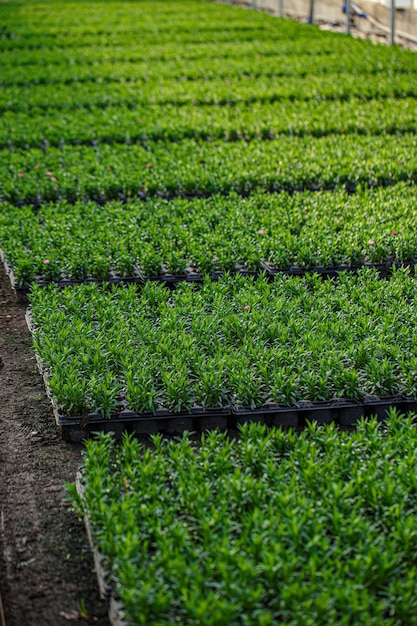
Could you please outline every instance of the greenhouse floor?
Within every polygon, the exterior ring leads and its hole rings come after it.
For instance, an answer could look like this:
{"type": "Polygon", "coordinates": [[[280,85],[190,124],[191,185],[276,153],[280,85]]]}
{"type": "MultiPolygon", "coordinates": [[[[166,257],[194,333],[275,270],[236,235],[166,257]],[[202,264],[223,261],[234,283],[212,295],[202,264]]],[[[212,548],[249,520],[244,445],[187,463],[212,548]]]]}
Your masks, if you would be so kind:
{"type": "Polygon", "coordinates": [[[24,316],[25,307],[16,303],[9,287],[9,282],[0,271],[0,353],[3,364],[0,371],[0,595],[3,599],[3,612],[0,605],[0,626],[61,626],[81,619],[84,624],[108,625],[106,606],[99,599],[93,563],[83,525],[75,517],[65,499],[64,480],[72,480],[81,459],[81,445],[62,443],[53,419],[49,402],[44,393],[43,384],[38,374],[30,347],[31,343],[24,316]]]}

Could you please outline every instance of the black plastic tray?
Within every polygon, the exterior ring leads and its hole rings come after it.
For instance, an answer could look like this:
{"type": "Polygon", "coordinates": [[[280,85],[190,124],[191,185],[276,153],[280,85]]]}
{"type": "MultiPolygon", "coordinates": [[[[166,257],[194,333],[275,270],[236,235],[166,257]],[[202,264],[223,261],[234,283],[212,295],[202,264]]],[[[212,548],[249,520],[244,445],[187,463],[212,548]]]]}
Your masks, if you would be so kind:
{"type": "Polygon", "coordinates": [[[54,411],[57,424],[60,428],[63,440],[80,442],[96,431],[113,432],[118,439],[125,432],[132,432],[147,435],[159,432],[167,434],[180,434],[186,430],[194,432],[202,432],[213,429],[226,430],[236,430],[237,425],[252,421],[263,423],[271,427],[296,428],[304,428],[308,421],[315,421],[320,424],[328,424],[332,422],[343,428],[354,427],[360,418],[376,415],[379,421],[383,421],[392,406],[403,412],[417,412],[417,399],[403,396],[391,396],[352,402],[344,400],[318,403],[303,403],[299,406],[288,407],[265,405],[257,409],[238,407],[226,407],[220,410],[200,409],[191,409],[191,413],[172,413],[166,410],[165,415],[141,415],[127,410],[105,419],[95,414],[73,417],[65,417],[54,411]]]}

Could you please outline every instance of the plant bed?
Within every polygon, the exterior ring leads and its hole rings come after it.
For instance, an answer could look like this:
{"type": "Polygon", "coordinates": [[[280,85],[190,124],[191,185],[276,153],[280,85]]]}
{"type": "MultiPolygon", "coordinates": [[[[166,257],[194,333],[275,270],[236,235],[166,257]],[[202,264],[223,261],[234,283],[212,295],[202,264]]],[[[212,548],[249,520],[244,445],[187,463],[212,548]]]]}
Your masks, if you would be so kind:
{"type": "Polygon", "coordinates": [[[386,624],[388,610],[393,623],[404,626],[414,622],[417,615],[413,528],[416,514],[414,473],[416,437],[415,419],[391,410],[386,422],[361,420],[354,432],[341,432],[332,425],[311,424],[301,433],[253,424],[242,426],[240,436],[234,439],[214,431],[196,441],[187,434],[177,441],[153,437],[153,447],[139,443],[129,435],[117,447],[112,436],[102,434],[85,445],[84,466],[78,486],[69,487],[77,514],[87,517],[94,548],[100,555],[100,568],[118,606],[118,616],[132,626],[198,622],[206,626],[224,623],[243,625],[312,622],[329,626],[344,624],[386,624]]]}
{"type": "MultiPolygon", "coordinates": [[[[381,114],[381,132],[397,128],[399,132],[412,129],[411,116],[399,111],[396,122],[390,117],[386,125],[384,111],[380,114],[376,105],[373,117],[369,116],[367,127],[359,117],[355,125],[355,112],[348,111],[344,117],[343,105],[351,100],[369,101],[384,102],[403,99],[412,102],[417,93],[415,73],[400,72],[397,67],[394,77],[389,69],[384,75],[358,74],[351,72],[340,74],[313,74],[306,80],[295,75],[286,77],[278,76],[273,80],[267,74],[256,77],[235,75],[227,81],[220,77],[212,77],[206,81],[201,76],[195,80],[177,80],[173,78],[160,81],[154,80],[143,84],[138,92],[139,84],[115,81],[110,84],[82,82],[73,84],[62,84],[59,91],[52,85],[29,85],[25,88],[11,85],[3,88],[0,103],[0,112],[7,115],[33,114],[35,118],[29,125],[28,144],[33,143],[33,137],[39,137],[39,130],[44,130],[40,138],[51,136],[52,144],[56,143],[56,130],[60,131],[60,124],[53,120],[48,128],[44,121],[37,127],[36,122],[45,110],[52,111],[54,116],[61,112],[65,115],[72,114],[78,105],[87,110],[100,113],[107,110],[124,109],[129,112],[138,108],[146,118],[152,114],[145,109],[167,106],[167,116],[171,107],[212,106],[214,118],[206,121],[205,132],[215,125],[217,107],[264,105],[268,107],[282,103],[288,107],[289,103],[315,104],[318,113],[325,103],[330,116],[329,123],[331,129],[332,123],[331,106],[335,101],[340,103],[341,114],[336,127],[346,132],[361,134],[368,128],[377,135],[377,116],[381,114]],[[30,104],[22,99],[22,93],[31,95],[30,104]],[[322,93],[317,101],[318,89],[322,93]]],[[[146,140],[148,131],[151,138],[159,139],[164,131],[164,120],[154,131],[145,125],[145,132],[141,133],[141,128],[132,130],[133,140],[139,135],[141,141],[146,140]]],[[[171,128],[165,131],[169,138],[181,138],[181,132],[175,129],[179,127],[178,114],[174,114],[171,128]]],[[[100,142],[102,131],[97,130],[88,126],[90,141],[100,142]]],[[[17,145],[23,144],[19,130],[8,133],[10,143],[16,135],[17,145]]],[[[63,129],[62,135],[70,140],[78,136],[76,132],[63,129]]],[[[326,128],[326,113],[323,112],[318,128],[326,128]]],[[[130,133],[125,131],[122,135],[125,143],[131,143],[130,133]]],[[[297,122],[302,116],[301,110],[295,121],[295,136],[302,134],[297,130],[297,122]]],[[[86,130],[81,121],[80,144],[86,130]]],[[[312,113],[313,131],[317,126],[317,117],[312,113]]],[[[242,66],[247,69],[247,58],[243,55],[242,66]]],[[[116,127],[116,140],[120,130],[120,122],[116,127]]],[[[197,128],[191,136],[201,136],[197,128]]],[[[292,110],[287,117],[291,124],[292,110]]],[[[286,126],[285,133],[290,134],[291,130],[286,126]]],[[[373,51],[379,56],[380,47],[373,51]]],[[[301,128],[305,130],[309,125],[305,123],[301,128]]],[[[250,118],[245,118],[250,129],[250,118]]],[[[192,120],[194,116],[189,116],[188,123],[192,120]]]]}
{"type": "Polygon", "coordinates": [[[413,132],[400,135],[373,136],[345,135],[343,142],[343,152],[340,152],[340,137],[333,135],[322,137],[294,137],[281,135],[277,138],[269,141],[255,139],[249,142],[226,142],[218,140],[207,142],[189,139],[178,142],[150,142],[145,146],[138,144],[127,145],[65,146],[61,149],[52,147],[45,153],[40,149],[0,150],[0,169],[3,173],[2,196],[4,201],[13,204],[32,204],[65,201],[71,202],[91,200],[97,202],[116,201],[122,198],[156,198],[160,199],[193,198],[234,192],[245,195],[255,192],[334,190],[342,186],[352,191],[365,187],[385,187],[402,182],[414,184],[417,179],[417,169],[414,165],[417,153],[417,142],[413,132]],[[284,161],[276,162],[277,152],[286,156],[284,161]],[[172,163],[186,163],[187,167],[173,168],[172,163]],[[126,167],[128,158],[130,167],[126,167]]]}
{"type": "MultiPolygon", "coordinates": [[[[288,78],[298,77],[302,80],[307,75],[326,78],[332,74],[338,79],[344,74],[347,80],[351,80],[353,73],[357,79],[367,76],[372,81],[377,73],[380,82],[395,78],[399,75],[405,75],[414,78],[416,72],[411,53],[403,52],[400,58],[388,55],[383,60],[375,54],[363,56],[355,46],[350,47],[348,59],[336,49],[330,54],[310,54],[301,49],[299,55],[279,55],[278,50],[275,55],[258,55],[249,54],[243,59],[227,55],[227,64],[221,52],[228,50],[224,46],[208,59],[186,57],[179,60],[178,53],[186,53],[186,45],[179,44],[177,54],[174,58],[154,59],[151,65],[147,60],[110,62],[103,59],[98,63],[85,63],[74,66],[63,64],[58,74],[55,64],[47,66],[33,63],[29,77],[27,66],[4,68],[0,83],[3,88],[12,87],[27,87],[65,85],[88,83],[93,87],[101,83],[107,84],[110,90],[115,83],[139,83],[143,89],[161,82],[174,81],[183,81],[192,82],[228,80],[237,82],[243,79],[288,78]],[[244,63],[249,57],[251,64],[244,63]],[[243,77],[242,68],[246,70],[243,77]]],[[[70,129],[62,129],[65,138],[70,129]]],[[[52,128],[56,128],[56,120],[51,121],[52,128]]],[[[320,108],[321,102],[316,102],[316,108],[320,108]]],[[[212,54],[214,51],[214,42],[212,42],[212,54]]],[[[40,120],[34,119],[34,126],[40,120]]],[[[166,114],[171,117],[169,108],[166,114]]],[[[176,122],[174,117],[172,125],[176,122]]]]}
{"type": "Polygon", "coordinates": [[[246,141],[257,138],[272,139],[282,134],[322,136],[339,133],[342,141],[346,134],[357,134],[377,135],[381,133],[396,134],[412,131],[415,125],[416,108],[414,99],[366,100],[352,98],[346,102],[338,100],[332,101],[298,100],[296,111],[292,101],[265,102],[239,103],[232,107],[214,107],[210,105],[185,105],[145,106],[132,110],[125,108],[121,119],[119,107],[96,108],[75,112],[58,110],[50,111],[47,119],[42,112],[35,115],[23,112],[5,113],[0,119],[0,148],[23,148],[27,145],[36,148],[47,140],[49,146],[58,146],[63,143],[73,145],[90,145],[94,141],[98,143],[126,143],[128,135],[130,143],[144,143],[148,141],[178,141],[185,138],[198,138],[202,140],[220,139],[227,141],[246,141]],[[262,126],[258,124],[262,116],[262,126]],[[15,124],[11,128],[11,118],[15,124]]]}
{"type": "MultiPolygon", "coordinates": [[[[184,275],[166,274],[159,276],[130,277],[101,279],[89,278],[82,280],[65,279],[53,281],[34,280],[33,284],[42,287],[56,286],[61,289],[75,286],[93,284],[104,287],[135,285],[142,285],[148,281],[161,284],[167,287],[173,287],[183,282],[198,284],[203,284],[206,277],[216,281],[222,279],[226,274],[230,276],[240,276],[256,278],[263,274],[271,280],[279,276],[294,276],[303,277],[307,275],[316,274],[323,278],[336,278],[342,273],[353,273],[365,269],[375,270],[381,279],[388,279],[394,271],[401,269],[408,269],[415,271],[416,261],[404,263],[382,264],[365,264],[358,266],[349,266],[343,265],[332,267],[314,266],[308,269],[299,267],[281,268],[273,268],[263,262],[261,272],[245,270],[239,270],[224,272],[214,272],[206,276],[193,272],[184,275]]],[[[30,300],[31,286],[21,286],[17,284],[13,272],[7,263],[3,261],[6,272],[10,279],[11,287],[14,292],[19,303],[28,304],[30,300]]]]}
{"type": "Polygon", "coordinates": [[[254,409],[230,408],[226,407],[222,410],[192,409],[190,413],[176,413],[160,411],[155,414],[145,415],[126,410],[118,414],[113,414],[107,419],[96,413],[83,416],[66,417],[59,414],[53,401],[55,419],[64,441],[79,442],[94,436],[98,431],[106,433],[112,432],[119,441],[127,433],[148,436],[158,433],[165,435],[177,435],[186,431],[200,433],[214,430],[234,432],[239,426],[251,422],[264,424],[269,427],[293,428],[304,429],[310,421],[321,425],[333,423],[343,429],[356,426],[360,419],[377,416],[380,421],[384,421],[390,410],[417,412],[417,398],[397,396],[385,398],[375,398],[371,400],[351,402],[341,400],[337,402],[311,404],[307,403],[297,407],[270,406],[254,409]]]}
{"type": "MultiPolygon", "coordinates": [[[[207,277],[214,281],[219,280],[225,276],[226,272],[214,272],[205,277],[204,275],[193,272],[189,272],[191,273],[178,275],[172,274],[163,274],[159,276],[127,277],[111,277],[107,279],[86,278],[85,280],[77,280],[65,279],[54,281],[34,280],[33,282],[37,287],[44,288],[52,286],[62,289],[83,285],[88,285],[92,284],[106,288],[113,286],[120,287],[124,287],[130,285],[144,285],[147,281],[163,285],[169,288],[177,285],[183,282],[197,284],[202,284],[207,277]]],[[[18,302],[24,304],[29,304],[32,285],[23,286],[16,284],[16,280],[13,272],[5,261],[3,261],[6,273],[10,280],[11,287],[15,294],[18,302]]],[[[257,278],[261,272],[245,270],[228,271],[227,275],[257,278]]],[[[292,273],[283,271],[282,273],[292,275],[292,273]]],[[[275,274],[271,273],[271,277],[275,274]]]]}
{"type": "Polygon", "coordinates": [[[400,184],[384,189],[367,189],[351,194],[340,188],[332,192],[275,193],[271,194],[254,193],[243,197],[235,193],[190,199],[179,198],[169,201],[158,199],[98,204],[91,202],[44,204],[35,209],[25,206],[18,208],[5,204],[0,213],[0,243],[15,289],[24,297],[33,281],[43,285],[54,281],[63,285],[88,281],[133,282],[150,279],[173,283],[179,280],[200,281],[202,276],[221,276],[224,272],[255,274],[262,270],[273,275],[277,273],[302,274],[313,271],[330,276],[340,271],[354,271],[357,267],[376,266],[384,276],[394,266],[412,266],[415,262],[417,246],[415,188],[409,185],[400,184]]]}
{"type": "Polygon", "coordinates": [[[31,297],[31,332],[50,395],[56,404],[57,423],[62,426],[87,426],[90,431],[99,423],[126,424],[143,432],[172,429],[183,420],[198,431],[215,424],[226,428],[248,418],[262,420],[269,424],[301,425],[311,418],[324,422],[334,420],[344,426],[373,411],[382,416],[391,404],[405,411],[416,396],[414,371],[417,357],[414,346],[416,303],[416,280],[408,270],[394,270],[390,281],[381,281],[376,270],[366,269],[353,274],[341,274],[336,282],[313,274],[304,277],[278,276],[271,283],[266,277],[254,278],[225,276],[217,281],[206,279],[202,285],[181,283],[172,291],[150,281],[137,290],[134,285],[121,289],[102,290],[94,284],[64,289],[34,287],[31,297]]]}

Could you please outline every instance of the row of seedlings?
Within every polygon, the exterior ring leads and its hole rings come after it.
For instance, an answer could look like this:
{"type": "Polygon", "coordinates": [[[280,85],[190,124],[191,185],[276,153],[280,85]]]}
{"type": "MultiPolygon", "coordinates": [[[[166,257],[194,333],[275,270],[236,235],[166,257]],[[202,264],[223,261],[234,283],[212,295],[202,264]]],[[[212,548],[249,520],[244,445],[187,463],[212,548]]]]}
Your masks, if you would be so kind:
{"type": "Polygon", "coordinates": [[[393,264],[414,264],[416,247],[416,196],[414,187],[404,183],[383,189],[363,189],[352,195],[342,188],[333,192],[255,193],[243,198],[235,193],[225,196],[215,195],[205,198],[163,200],[159,199],[120,201],[103,204],[77,201],[73,204],[63,201],[38,207],[4,205],[6,210],[0,214],[0,237],[3,253],[14,288],[22,300],[26,297],[32,283],[45,284],[58,281],[62,286],[84,281],[131,282],[141,283],[146,280],[158,280],[169,283],[181,280],[201,282],[206,274],[218,279],[223,273],[264,274],[272,277],[279,273],[299,274],[311,271],[331,276],[342,270],[353,271],[364,265],[376,265],[382,276],[388,275],[393,264]]]}

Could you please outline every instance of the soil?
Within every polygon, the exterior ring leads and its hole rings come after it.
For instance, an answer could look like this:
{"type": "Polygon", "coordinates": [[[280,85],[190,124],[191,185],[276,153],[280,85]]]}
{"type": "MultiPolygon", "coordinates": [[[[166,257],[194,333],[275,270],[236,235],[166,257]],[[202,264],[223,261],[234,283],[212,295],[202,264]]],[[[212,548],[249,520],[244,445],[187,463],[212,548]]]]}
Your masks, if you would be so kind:
{"type": "Polygon", "coordinates": [[[17,303],[5,273],[0,268],[0,404],[0,626],[59,626],[74,623],[109,626],[106,603],[99,598],[93,563],[83,523],[77,519],[66,498],[65,481],[73,482],[77,471],[82,462],[82,445],[62,442],[34,359],[29,332],[24,317],[26,306],[17,303]]]}

